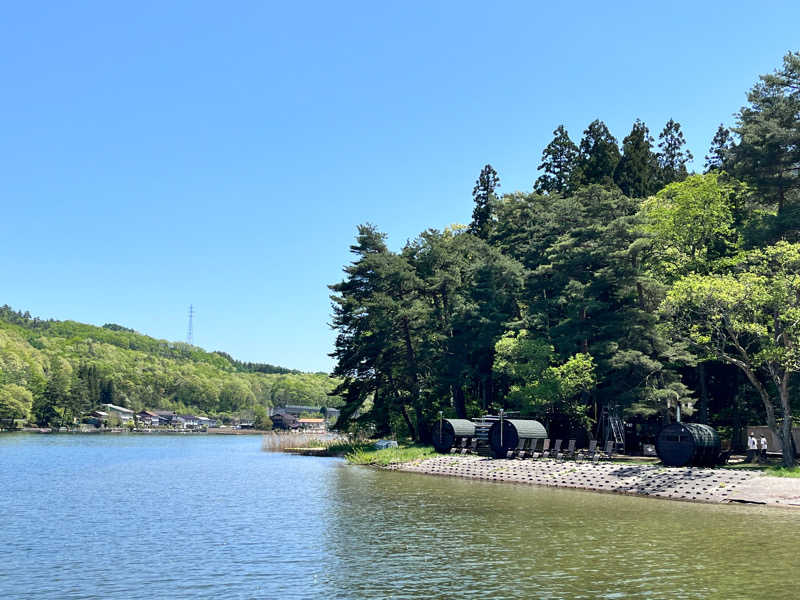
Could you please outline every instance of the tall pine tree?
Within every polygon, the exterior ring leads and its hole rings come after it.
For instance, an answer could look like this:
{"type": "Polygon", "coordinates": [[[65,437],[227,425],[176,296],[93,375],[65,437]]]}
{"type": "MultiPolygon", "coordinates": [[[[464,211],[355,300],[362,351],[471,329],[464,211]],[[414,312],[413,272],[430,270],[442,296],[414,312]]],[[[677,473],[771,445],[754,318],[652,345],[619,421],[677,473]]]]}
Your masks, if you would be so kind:
{"type": "Polygon", "coordinates": [[[474,207],[472,221],[469,227],[469,232],[484,240],[488,237],[492,209],[491,204],[495,191],[500,185],[500,179],[494,168],[489,163],[483,167],[473,190],[474,207]]]}
{"type": "Polygon", "coordinates": [[[555,137],[545,148],[542,154],[542,163],[536,168],[545,172],[534,182],[534,192],[545,194],[560,194],[565,195],[571,192],[574,185],[574,179],[575,169],[578,157],[578,148],[572,141],[563,125],[559,125],[553,133],[555,137]]]}
{"type": "Polygon", "coordinates": [[[720,124],[709,148],[709,152],[705,157],[705,173],[715,170],[722,170],[725,166],[727,160],[732,147],[732,138],[731,131],[722,124],[720,124]]]}
{"type": "Polygon", "coordinates": [[[749,105],[739,110],[737,126],[733,129],[741,141],[732,149],[733,174],[752,184],[766,197],[777,205],[780,214],[788,201],[796,201],[800,191],[800,52],[791,52],[784,56],[782,68],[773,74],[760,76],[761,81],[751,89],[748,95],[749,105]]]}
{"type": "Polygon", "coordinates": [[[607,127],[601,120],[595,120],[586,129],[580,144],[578,164],[580,183],[586,185],[595,183],[606,184],[613,182],[613,177],[616,167],[620,160],[620,154],[616,138],[612,136],[607,127]]]}
{"type": "Polygon", "coordinates": [[[614,177],[615,182],[626,196],[638,198],[647,196],[655,192],[656,158],[652,150],[653,139],[644,123],[637,119],[630,133],[623,139],[623,155],[615,170],[614,177]]]}
{"type": "Polygon", "coordinates": [[[659,169],[658,188],[663,187],[671,183],[684,180],[688,175],[686,164],[693,159],[692,153],[685,148],[686,142],[680,124],[670,118],[659,136],[659,151],[657,155],[659,169]]]}

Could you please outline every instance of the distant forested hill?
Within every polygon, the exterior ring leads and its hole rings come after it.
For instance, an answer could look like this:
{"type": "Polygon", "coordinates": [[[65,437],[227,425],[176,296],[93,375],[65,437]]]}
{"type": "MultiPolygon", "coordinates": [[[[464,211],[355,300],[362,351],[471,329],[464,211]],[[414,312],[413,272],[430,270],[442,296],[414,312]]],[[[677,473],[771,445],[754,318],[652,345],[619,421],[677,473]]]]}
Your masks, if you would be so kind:
{"type": "Polygon", "coordinates": [[[188,344],[155,339],[116,324],[107,324],[101,327],[70,321],[41,320],[3,305],[0,313],[0,418],[28,418],[43,425],[64,412],[77,415],[101,403],[109,402],[135,409],[158,408],[223,416],[288,403],[315,406],[340,406],[341,400],[327,395],[338,383],[324,373],[306,373],[266,364],[240,362],[223,352],[208,352],[188,344]]]}

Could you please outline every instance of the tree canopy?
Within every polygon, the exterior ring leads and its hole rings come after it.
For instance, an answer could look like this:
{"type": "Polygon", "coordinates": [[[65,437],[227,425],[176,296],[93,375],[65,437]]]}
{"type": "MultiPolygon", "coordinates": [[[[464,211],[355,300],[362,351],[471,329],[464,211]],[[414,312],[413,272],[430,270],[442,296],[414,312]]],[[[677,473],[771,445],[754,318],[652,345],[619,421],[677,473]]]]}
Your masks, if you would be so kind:
{"type": "Polygon", "coordinates": [[[42,320],[3,305],[0,309],[0,419],[27,419],[39,425],[68,425],[99,404],[110,403],[135,409],[169,409],[182,412],[197,412],[224,418],[261,407],[289,404],[316,406],[338,406],[342,400],[329,394],[338,383],[324,374],[306,374],[278,367],[239,362],[222,352],[207,352],[198,347],[151,338],[119,325],[94,326],[70,321],[42,320]]]}
{"type": "Polygon", "coordinates": [[[646,125],[637,119],[620,147],[606,125],[599,118],[588,125],[577,148],[561,124],[544,150],[533,190],[496,194],[496,172],[487,165],[475,185],[473,221],[469,226],[426,231],[397,250],[390,249],[385,234],[372,225],[361,225],[342,281],[331,286],[334,315],[337,392],[345,400],[340,426],[355,421],[373,426],[381,434],[393,432],[424,440],[438,414],[463,417],[504,409],[545,420],[552,436],[597,435],[601,410],[620,410],[641,440],[650,439],[680,404],[686,416],[716,425],[736,440],[746,423],[766,422],[783,440],[786,464],[793,462],[789,435],[796,403],[800,309],[800,215],[799,190],[800,54],[789,53],[776,73],[764,76],[751,91],[734,127],[718,126],[702,174],[691,173],[692,156],[679,123],[670,118],[659,135],[657,149],[646,125]]]}

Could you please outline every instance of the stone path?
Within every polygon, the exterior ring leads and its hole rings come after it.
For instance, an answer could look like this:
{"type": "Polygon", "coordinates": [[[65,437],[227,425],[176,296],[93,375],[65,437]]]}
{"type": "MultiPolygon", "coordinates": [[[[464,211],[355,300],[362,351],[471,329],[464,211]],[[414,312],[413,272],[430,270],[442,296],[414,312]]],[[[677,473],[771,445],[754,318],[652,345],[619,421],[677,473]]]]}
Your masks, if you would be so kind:
{"type": "Polygon", "coordinates": [[[671,468],[658,465],[633,465],[619,463],[545,459],[530,460],[494,459],[471,455],[445,455],[390,467],[396,470],[483,480],[561,487],[712,503],[735,502],[746,502],[800,506],[800,479],[784,479],[764,476],[757,472],[707,468],[671,468]]]}

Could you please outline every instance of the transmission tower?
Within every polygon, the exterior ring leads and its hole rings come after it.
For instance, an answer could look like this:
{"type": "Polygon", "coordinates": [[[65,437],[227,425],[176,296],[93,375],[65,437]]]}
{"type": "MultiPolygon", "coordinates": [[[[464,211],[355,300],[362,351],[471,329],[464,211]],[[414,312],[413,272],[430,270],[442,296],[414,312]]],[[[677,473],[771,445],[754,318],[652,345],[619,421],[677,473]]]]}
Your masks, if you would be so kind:
{"type": "Polygon", "coordinates": [[[189,308],[188,319],[188,324],[186,341],[188,345],[193,345],[193,319],[195,312],[192,304],[189,308]]]}

